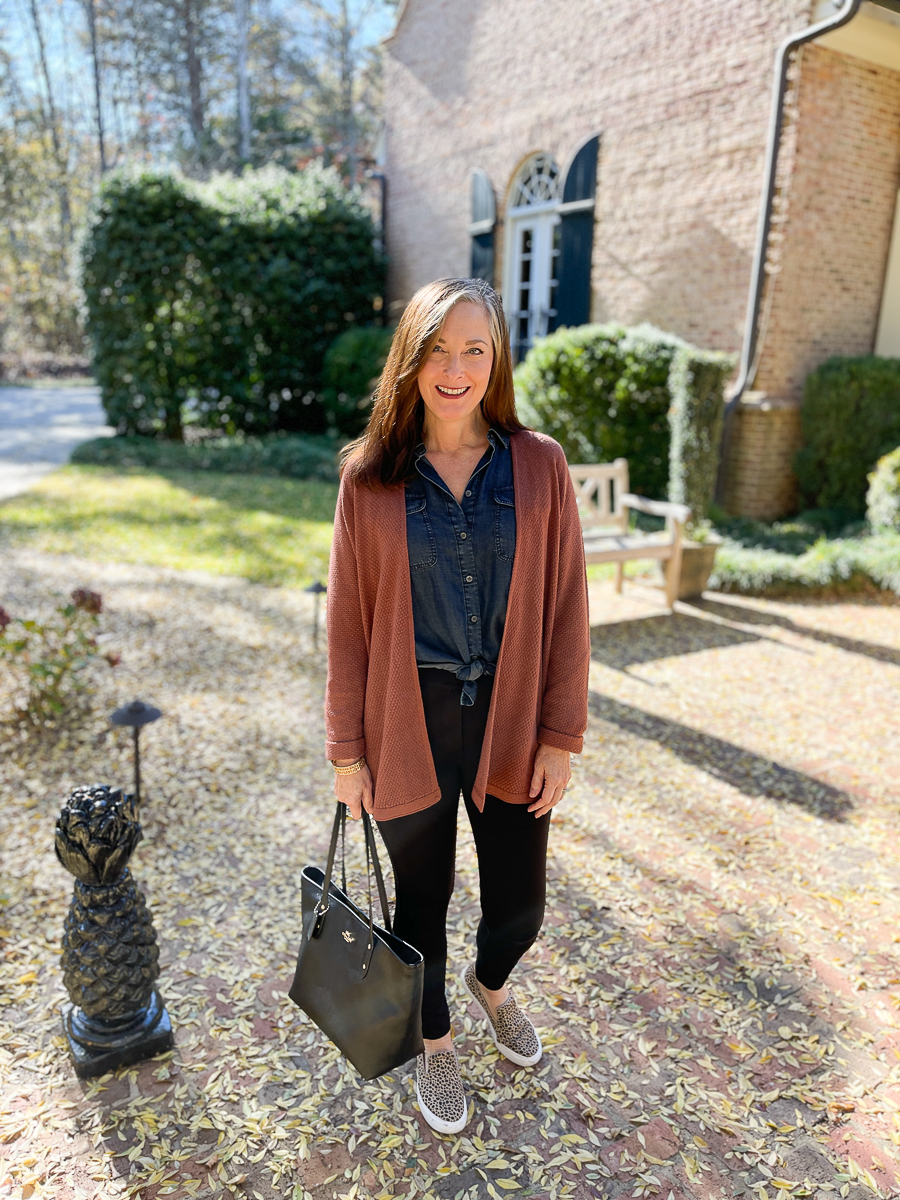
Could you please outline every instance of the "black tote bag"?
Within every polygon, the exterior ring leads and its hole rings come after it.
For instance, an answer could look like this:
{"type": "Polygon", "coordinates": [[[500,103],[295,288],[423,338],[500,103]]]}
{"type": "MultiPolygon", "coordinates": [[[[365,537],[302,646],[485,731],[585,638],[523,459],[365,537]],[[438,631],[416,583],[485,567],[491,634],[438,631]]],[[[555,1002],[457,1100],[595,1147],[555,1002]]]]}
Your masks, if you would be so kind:
{"type": "Polygon", "coordinates": [[[370,817],[362,812],[369,886],[368,916],[347,897],[344,858],[346,806],[338,802],[325,872],[314,866],[305,866],[301,878],[302,938],[294,979],[288,995],[341,1051],[365,1080],[375,1078],[405,1063],[423,1051],[421,1013],[424,967],[422,953],[392,933],[387,898],[370,817]],[[382,912],[383,928],[373,922],[370,862],[374,869],[382,912]],[[339,834],[342,842],[342,890],[331,879],[339,834]]]}

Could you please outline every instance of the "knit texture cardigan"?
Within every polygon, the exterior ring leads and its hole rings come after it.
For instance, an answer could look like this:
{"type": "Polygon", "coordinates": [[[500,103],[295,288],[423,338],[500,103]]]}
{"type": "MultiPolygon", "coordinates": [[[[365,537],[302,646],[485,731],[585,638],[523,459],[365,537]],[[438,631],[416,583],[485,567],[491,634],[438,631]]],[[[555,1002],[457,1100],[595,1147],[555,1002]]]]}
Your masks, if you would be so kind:
{"type": "MultiPolygon", "coordinates": [[[[504,630],[472,800],[482,811],[487,793],[511,803],[531,803],[529,791],[538,742],[580,754],[586,727],[590,649],[587,589],[581,523],[563,449],[550,437],[526,430],[511,435],[517,540],[504,630]]],[[[350,483],[345,475],[339,490],[330,565],[327,605],[328,669],[325,698],[326,757],[349,759],[365,755],[374,783],[374,816],[381,821],[423,810],[441,799],[427,734],[416,661],[403,486],[374,490],[350,483]]]]}

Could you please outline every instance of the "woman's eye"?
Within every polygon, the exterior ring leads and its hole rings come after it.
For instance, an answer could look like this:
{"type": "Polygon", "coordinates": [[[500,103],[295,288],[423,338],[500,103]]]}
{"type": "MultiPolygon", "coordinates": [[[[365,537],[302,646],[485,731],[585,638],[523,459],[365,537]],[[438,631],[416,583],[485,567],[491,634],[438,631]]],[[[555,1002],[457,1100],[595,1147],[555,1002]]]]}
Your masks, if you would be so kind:
{"type": "Polygon", "coordinates": [[[469,352],[475,355],[481,356],[483,354],[483,350],[479,347],[472,347],[469,352]]]}

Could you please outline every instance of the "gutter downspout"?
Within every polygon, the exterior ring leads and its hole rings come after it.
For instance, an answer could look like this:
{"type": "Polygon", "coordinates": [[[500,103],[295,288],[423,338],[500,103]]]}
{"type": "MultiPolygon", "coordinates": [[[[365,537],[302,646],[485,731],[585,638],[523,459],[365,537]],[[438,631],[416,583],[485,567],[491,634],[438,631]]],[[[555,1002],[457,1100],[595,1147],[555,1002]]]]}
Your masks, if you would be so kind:
{"type": "Polygon", "coordinates": [[[777,48],[762,197],[756,239],[739,374],[726,407],[717,492],[720,498],[724,479],[725,453],[730,424],[735,410],[755,371],[754,359],[757,347],[759,315],[765,283],[765,263],[776,188],[776,175],[781,143],[788,72],[792,53],[806,43],[851,21],[858,11],[862,0],[847,0],[835,15],[786,37],[777,48]]]}

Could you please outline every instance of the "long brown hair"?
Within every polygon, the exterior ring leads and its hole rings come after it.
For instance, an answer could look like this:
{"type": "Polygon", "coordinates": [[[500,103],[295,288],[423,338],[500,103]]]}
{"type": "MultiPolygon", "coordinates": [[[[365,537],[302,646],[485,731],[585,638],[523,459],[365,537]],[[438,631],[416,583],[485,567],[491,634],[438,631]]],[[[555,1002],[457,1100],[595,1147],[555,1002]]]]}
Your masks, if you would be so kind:
{"type": "Polygon", "coordinates": [[[342,449],[341,468],[353,482],[370,488],[385,487],[401,483],[413,473],[415,447],[422,441],[424,407],[416,380],[440,335],[447,314],[459,301],[479,304],[489,319],[494,358],[490,378],[481,406],[486,421],[508,435],[526,428],[516,416],[509,335],[500,297],[484,280],[471,278],[445,278],[421,287],[408,303],[394,334],[390,351],[375,392],[368,426],[362,435],[342,449]]]}

